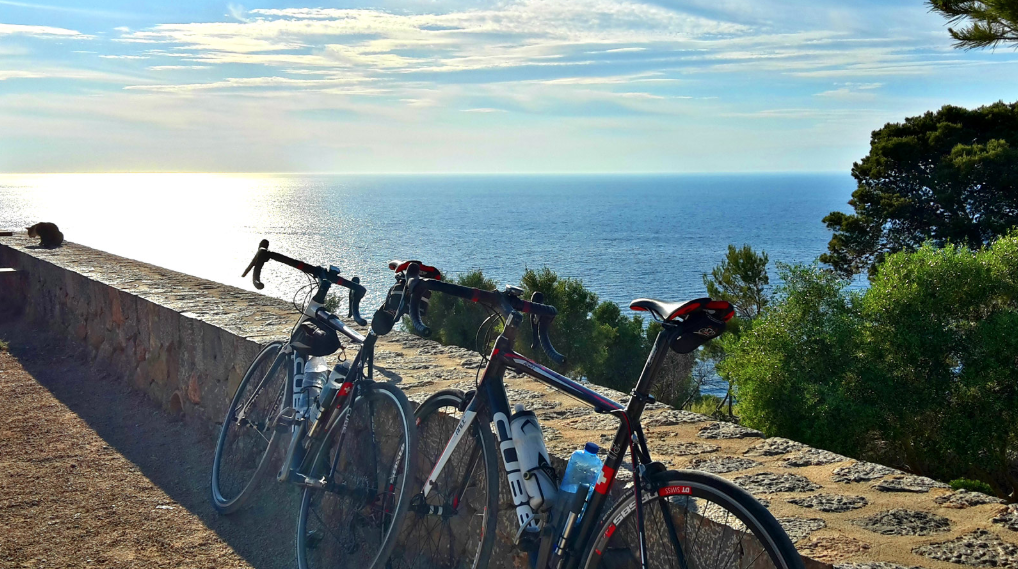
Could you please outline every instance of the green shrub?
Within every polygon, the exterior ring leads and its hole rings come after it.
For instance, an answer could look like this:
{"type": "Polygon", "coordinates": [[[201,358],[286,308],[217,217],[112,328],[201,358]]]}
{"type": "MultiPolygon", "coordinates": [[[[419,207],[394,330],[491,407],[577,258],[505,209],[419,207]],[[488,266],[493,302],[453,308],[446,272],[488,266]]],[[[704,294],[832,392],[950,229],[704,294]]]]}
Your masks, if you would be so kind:
{"type": "Polygon", "coordinates": [[[916,251],[889,254],[877,269],[870,288],[858,294],[847,291],[847,281],[815,266],[782,267],[783,283],[774,302],[741,338],[724,340],[728,356],[721,364],[724,374],[735,382],[743,422],[770,435],[780,435],[839,452],[903,466],[914,472],[945,480],[964,476],[988,483],[1001,497],[1018,491],[1013,462],[1018,452],[1018,268],[1018,230],[977,252],[963,247],[924,245],[916,251]]]}
{"type": "Polygon", "coordinates": [[[959,478],[949,482],[950,487],[955,490],[964,490],[976,492],[979,492],[990,495],[994,494],[993,488],[981,481],[963,478],[959,478]]]}
{"type": "Polygon", "coordinates": [[[848,282],[816,266],[796,266],[778,265],[781,283],[776,290],[776,299],[750,329],[743,331],[740,337],[723,338],[727,357],[719,363],[719,372],[733,384],[740,406],[740,421],[771,436],[778,435],[847,454],[857,454],[864,447],[874,419],[873,414],[863,403],[861,379],[866,373],[865,358],[861,356],[862,324],[856,296],[847,290],[848,282]]]}
{"type": "Polygon", "coordinates": [[[4,340],[0,340],[0,352],[5,352],[9,351],[9,344],[8,342],[4,340]]]}
{"type": "Polygon", "coordinates": [[[873,406],[879,415],[880,437],[890,443],[892,453],[912,470],[944,479],[966,476],[986,481],[1003,495],[1018,490],[1018,477],[1008,468],[1018,450],[1018,292],[1018,231],[979,251],[949,245],[938,249],[928,244],[913,253],[894,253],[880,267],[863,301],[868,356],[878,370],[870,386],[873,406]]]}

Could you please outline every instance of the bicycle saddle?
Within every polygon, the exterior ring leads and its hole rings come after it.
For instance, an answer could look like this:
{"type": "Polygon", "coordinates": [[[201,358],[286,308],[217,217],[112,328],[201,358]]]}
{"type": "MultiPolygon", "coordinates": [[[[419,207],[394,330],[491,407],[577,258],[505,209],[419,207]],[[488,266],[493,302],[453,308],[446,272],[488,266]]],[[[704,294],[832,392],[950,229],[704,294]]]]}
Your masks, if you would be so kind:
{"type": "Polygon", "coordinates": [[[726,321],[730,318],[729,314],[733,312],[732,306],[727,301],[715,301],[710,298],[702,298],[679,302],[667,302],[654,299],[641,298],[633,300],[630,304],[630,308],[635,311],[649,311],[662,321],[666,321],[687,316],[692,313],[703,309],[719,312],[722,319],[726,321]]]}

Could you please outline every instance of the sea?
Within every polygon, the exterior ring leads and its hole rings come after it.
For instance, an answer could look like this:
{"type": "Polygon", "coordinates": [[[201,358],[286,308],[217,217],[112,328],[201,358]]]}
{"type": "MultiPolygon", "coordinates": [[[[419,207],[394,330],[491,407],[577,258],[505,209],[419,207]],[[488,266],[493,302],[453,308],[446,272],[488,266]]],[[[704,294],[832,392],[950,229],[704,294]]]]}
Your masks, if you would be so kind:
{"type": "MultiPolygon", "coordinates": [[[[264,238],[272,249],[314,264],[338,266],[345,277],[358,276],[369,291],[361,310],[369,316],[394,280],[386,262],[393,259],[417,259],[453,277],[477,269],[501,284],[518,283],[525,269],[549,267],[562,277],[578,279],[601,298],[625,306],[637,296],[679,301],[704,295],[702,276],[722,260],[729,244],[748,245],[769,255],[772,276],[775,263],[813,262],[825,250],[830,234],[820,219],[833,210],[846,211],[855,183],[847,173],[827,174],[527,175],[64,174],[0,175],[0,229],[21,230],[38,221],[56,222],[69,241],[249,290],[255,287],[240,275],[264,238]]],[[[267,266],[262,293],[290,300],[306,280],[287,266],[267,266]]]]}

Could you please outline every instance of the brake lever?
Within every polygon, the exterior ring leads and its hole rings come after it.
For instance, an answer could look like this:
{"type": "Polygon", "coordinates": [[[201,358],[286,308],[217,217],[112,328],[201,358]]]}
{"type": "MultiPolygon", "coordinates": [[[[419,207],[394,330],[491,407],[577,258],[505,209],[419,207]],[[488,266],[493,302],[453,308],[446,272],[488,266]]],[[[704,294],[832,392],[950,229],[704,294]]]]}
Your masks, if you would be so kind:
{"type": "Polygon", "coordinates": [[[269,246],[269,242],[266,238],[259,242],[259,248],[254,257],[243,273],[242,278],[247,276],[248,273],[253,269],[252,281],[256,289],[260,290],[264,288],[264,284],[260,281],[260,273],[265,261],[269,246]]]}
{"type": "MultiPolygon", "coordinates": [[[[531,339],[532,337],[531,350],[537,351],[539,344],[539,321],[537,316],[531,313],[530,318],[532,334],[531,339]]],[[[543,292],[535,291],[531,297],[531,302],[539,304],[543,304],[543,292]]]]}

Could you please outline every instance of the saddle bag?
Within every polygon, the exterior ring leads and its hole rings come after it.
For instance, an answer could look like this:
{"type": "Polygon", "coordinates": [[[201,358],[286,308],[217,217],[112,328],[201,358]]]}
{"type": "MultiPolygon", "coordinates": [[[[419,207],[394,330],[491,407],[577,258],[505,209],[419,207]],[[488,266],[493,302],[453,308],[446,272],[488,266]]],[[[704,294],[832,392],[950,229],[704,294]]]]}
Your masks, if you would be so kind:
{"type": "Polygon", "coordinates": [[[682,333],[672,341],[671,348],[679,354],[688,354],[700,346],[721,335],[726,330],[726,322],[720,315],[716,315],[704,310],[700,310],[693,313],[682,322],[682,333]]]}
{"type": "Polygon", "coordinates": [[[304,321],[295,332],[291,343],[295,349],[313,356],[326,356],[334,353],[342,347],[336,331],[329,329],[323,329],[312,321],[304,321]]]}

